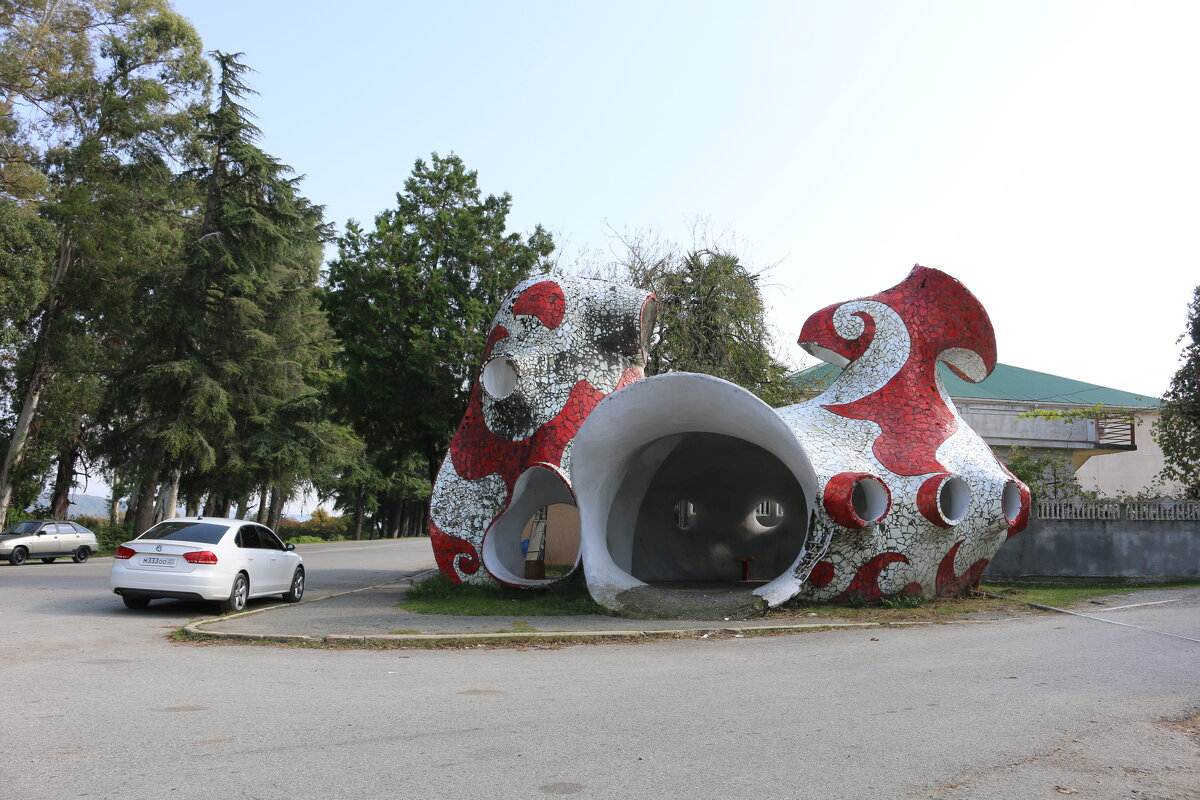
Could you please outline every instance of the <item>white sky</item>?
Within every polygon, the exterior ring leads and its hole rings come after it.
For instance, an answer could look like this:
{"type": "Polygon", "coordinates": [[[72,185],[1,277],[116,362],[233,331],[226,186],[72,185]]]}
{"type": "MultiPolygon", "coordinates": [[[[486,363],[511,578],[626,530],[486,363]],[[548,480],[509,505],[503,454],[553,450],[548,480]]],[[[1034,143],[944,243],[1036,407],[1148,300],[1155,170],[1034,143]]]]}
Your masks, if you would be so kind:
{"type": "Polygon", "coordinates": [[[608,251],[614,230],[652,229],[686,244],[696,218],[737,245],[751,266],[773,265],[767,297],[785,357],[801,364],[795,338],[807,314],[829,303],[874,293],[898,282],[915,262],[949,271],[979,296],[994,320],[1002,362],[1137,392],[1161,395],[1176,367],[1187,302],[1200,278],[1197,238],[1199,159],[1200,4],[1064,2],[428,2],[177,0],[176,8],[196,25],[207,48],[245,53],[259,97],[252,100],[267,150],[307,175],[303,190],[340,228],[349,217],[370,224],[376,212],[392,207],[415,158],[454,151],[479,175],[484,191],[514,195],[510,228],[527,233],[538,221],[555,233],[565,263],[608,251]]]}
{"type": "Polygon", "coordinates": [[[807,314],[829,303],[874,293],[897,283],[915,262],[947,270],[974,291],[991,313],[1003,362],[1131,391],[1160,395],[1177,365],[1187,303],[1199,278],[1196,221],[1200,218],[1197,81],[1200,77],[1200,3],[1012,2],[401,2],[269,0],[176,0],[176,8],[196,25],[207,48],[245,53],[261,96],[252,100],[268,151],[307,175],[303,190],[340,228],[349,217],[367,223],[392,205],[415,160],[434,151],[459,154],[489,192],[510,192],[515,200],[509,227],[527,233],[538,221],[554,232],[566,263],[610,248],[609,230],[651,229],[686,244],[695,218],[735,241],[751,266],[773,265],[767,297],[785,357],[802,363],[794,340],[807,314]]]}
{"type": "Polygon", "coordinates": [[[609,230],[649,229],[686,244],[697,217],[733,242],[751,266],[773,265],[767,297],[784,357],[803,364],[794,341],[806,316],[827,304],[878,292],[900,281],[915,262],[943,269],[966,283],[990,312],[1005,363],[1155,396],[1162,394],[1176,368],[1188,301],[1200,278],[1196,229],[1200,213],[1200,102],[1200,2],[937,2],[703,2],[699,1],[387,2],[383,0],[175,0],[175,8],[195,24],[207,48],[246,53],[265,150],[307,175],[302,190],[340,227],[392,207],[414,160],[435,151],[460,155],[487,192],[513,194],[510,228],[527,233],[539,222],[555,233],[565,264],[609,250],[609,230]]]}

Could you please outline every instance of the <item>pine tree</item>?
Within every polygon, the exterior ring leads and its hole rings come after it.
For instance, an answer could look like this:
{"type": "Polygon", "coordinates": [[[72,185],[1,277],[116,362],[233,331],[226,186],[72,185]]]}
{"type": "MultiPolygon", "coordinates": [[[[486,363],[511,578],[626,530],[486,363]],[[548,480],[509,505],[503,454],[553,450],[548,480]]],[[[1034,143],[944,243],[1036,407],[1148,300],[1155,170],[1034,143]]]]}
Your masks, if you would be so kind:
{"type": "MultiPolygon", "coordinates": [[[[124,462],[143,467],[133,479],[147,498],[161,482],[167,494],[175,486],[194,503],[204,494],[209,494],[209,513],[226,514],[254,490],[286,493],[324,445],[311,426],[320,425],[318,387],[333,350],[316,286],[326,230],[320,209],[300,195],[290,169],[257,147],[258,132],[242,102],[251,91],[243,80],[247,69],[236,54],[214,53],[218,74],[216,103],[204,123],[200,139],[206,146],[206,161],[187,176],[194,186],[201,206],[182,252],[182,263],[149,298],[146,330],[139,339],[114,402],[114,413],[126,421],[119,437],[138,444],[124,462]]],[[[149,525],[151,515],[146,504],[139,502],[135,531],[149,525]]]]}

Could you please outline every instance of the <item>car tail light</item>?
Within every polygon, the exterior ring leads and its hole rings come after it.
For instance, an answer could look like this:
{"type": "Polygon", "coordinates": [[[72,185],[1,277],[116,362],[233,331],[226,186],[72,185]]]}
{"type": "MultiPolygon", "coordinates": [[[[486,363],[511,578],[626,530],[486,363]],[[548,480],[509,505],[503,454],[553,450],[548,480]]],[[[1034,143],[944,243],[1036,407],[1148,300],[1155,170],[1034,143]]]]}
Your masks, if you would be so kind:
{"type": "Polygon", "coordinates": [[[114,554],[114,559],[128,559],[135,555],[137,551],[123,545],[118,547],[114,554]]]}
{"type": "Polygon", "coordinates": [[[197,564],[214,564],[218,563],[218,559],[215,553],[208,551],[198,551],[194,552],[185,553],[184,557],[187,562],[197,564]]]}

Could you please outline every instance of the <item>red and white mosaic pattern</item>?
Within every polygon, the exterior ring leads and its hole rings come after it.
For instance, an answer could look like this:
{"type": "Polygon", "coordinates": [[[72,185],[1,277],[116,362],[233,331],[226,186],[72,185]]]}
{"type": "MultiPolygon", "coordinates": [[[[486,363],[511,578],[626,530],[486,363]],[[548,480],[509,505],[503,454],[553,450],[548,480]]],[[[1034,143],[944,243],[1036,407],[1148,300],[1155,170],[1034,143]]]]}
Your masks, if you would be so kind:
{"type": "Polygon", "coordinates": [[[452,582],[487,582],[500,578],[507,583],[528,583],[486,556],[485,538],[511,505],[520,477],[537,467],[553,472],[570,492],[569,467],[572,441],[589,412],[608,394],[643,377],[646,340],[653,325],[654,299],[650,293],[604,281],[555,275],[544,275],[526,280],[513,290],[495,317],[468,408],[439,471],[432,493],[430,531],[437,564],[452,582]]]}
{"type": "MultiPolygon", "coordinates": [[[[954,277],[917,265],[903,282],[877,295],[828,306],[805,321],[799,342],[806,350],[844,369],[825,393],[804,403],[773,411],[759,402],[733,403],[729,392],[754,398],[739,387],[699,376],[675,382],[705,396],[674,399],[658,390],[672,383],[661,378],[639,385],[605,403],[583,438],[598,441],[644,437],[610,450],[618,460],[661,437],[673,403],[688,407],[690,429],[723,432],[766,430],[771,425],[702,425],[725,407],[778,427],[770,441],[800,448],[810,509],[806,542],[791,568],[756,592],[773,606],[795,595],[818,601],[872,600],[898,594],[929,596],[960,593],[978,585],[988,562],[1007,537],[1026,527],[1031,497],[957,412],[935,369],[940,360],[966,380],[981,382],[996,365],[996,346],[990,321],[980,302],[954,277]]],[[[498,544],[533,506],[575,498],[571,478],[571,447],[583,423],[606,396],[641,379],[654,305],[652,294],[608,282],[543,275],[518,285],[496,316],[469,405],[434,485],[430,530],[439,567],[453,582],[498,580],[514,585],[532,585],[497,557],[498,544]]],[[[580,492],[598,507],[584,516],[583,545],[592,593],[602,603],[641,583],[603,554],[608,494],[592,499],[590,482],[580,492]]],[[[599,474],[625,468],[598,456],[577,469],[599,474]]]]}
{"type": "Polygon", "coordinates": [[[1029,490],[1013,477],[955,410],[936,371],[936,363],[942,360],[967,381],[983,381],[995,366],[996,348],[991,322],[981,304],[960,282],[942,272],[917,265],[902,283],[877,295],[827,307],[806,320],[799,342],[806,350],[844,369],[833,385],[818,398],[777,411],[809,454],[823,499],[816,512],[837,526],[824,556],[814,565],[799,595],[814,600],[876,599],[895,594],[935,595],[956,594],[977,586],[988,562],[1007,537],[1025,527],[1029,512],[1029,490]],[[891,505],[876,521],[864,521],[849,508],[848,487],[864,475],[885,485],[891,505]]]}

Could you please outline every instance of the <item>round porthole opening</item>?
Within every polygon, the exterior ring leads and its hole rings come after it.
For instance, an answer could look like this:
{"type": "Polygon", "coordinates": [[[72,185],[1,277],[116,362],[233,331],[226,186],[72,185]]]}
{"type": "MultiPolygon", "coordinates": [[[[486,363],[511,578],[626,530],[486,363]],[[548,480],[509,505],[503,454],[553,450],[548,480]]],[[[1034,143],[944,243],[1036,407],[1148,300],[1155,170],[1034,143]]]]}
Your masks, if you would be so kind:
{"type": "Polygon", "coordinates": [[[687,530],[695,525],[697,517],[696,512],[696,507],[694,502],[686,499],[680,499],[675,504],[673,510],[673,520],[676,527],[681,530],[687,530]]]}
{"type": "Polygon", "coordinates": [[[1016,482],[1010,480],[1004,486],[1001,500],[1003,513],[1005,518],[1010,525],[1016,523],[1021,512],[1022,508],[1022,502],[1020,489],[1016,482]]]}
{"type": "Polygon", "coordinates": [[[484,390],[492,397],[496,399],[503,399],[507,397],[514,391],[517,381],[517,373],[514,362],[506,357],[498,357],[489,360],[482,370],[481,380],[484,390]]]}
{"type": "Polygon", "coordinates": [[[943,518],[950,524],[956,524],[966,517],[971,499],[971,491],[967,483],[959,477],[950,477],[941,484],[938,495],[938,507],[943,518]]]}

